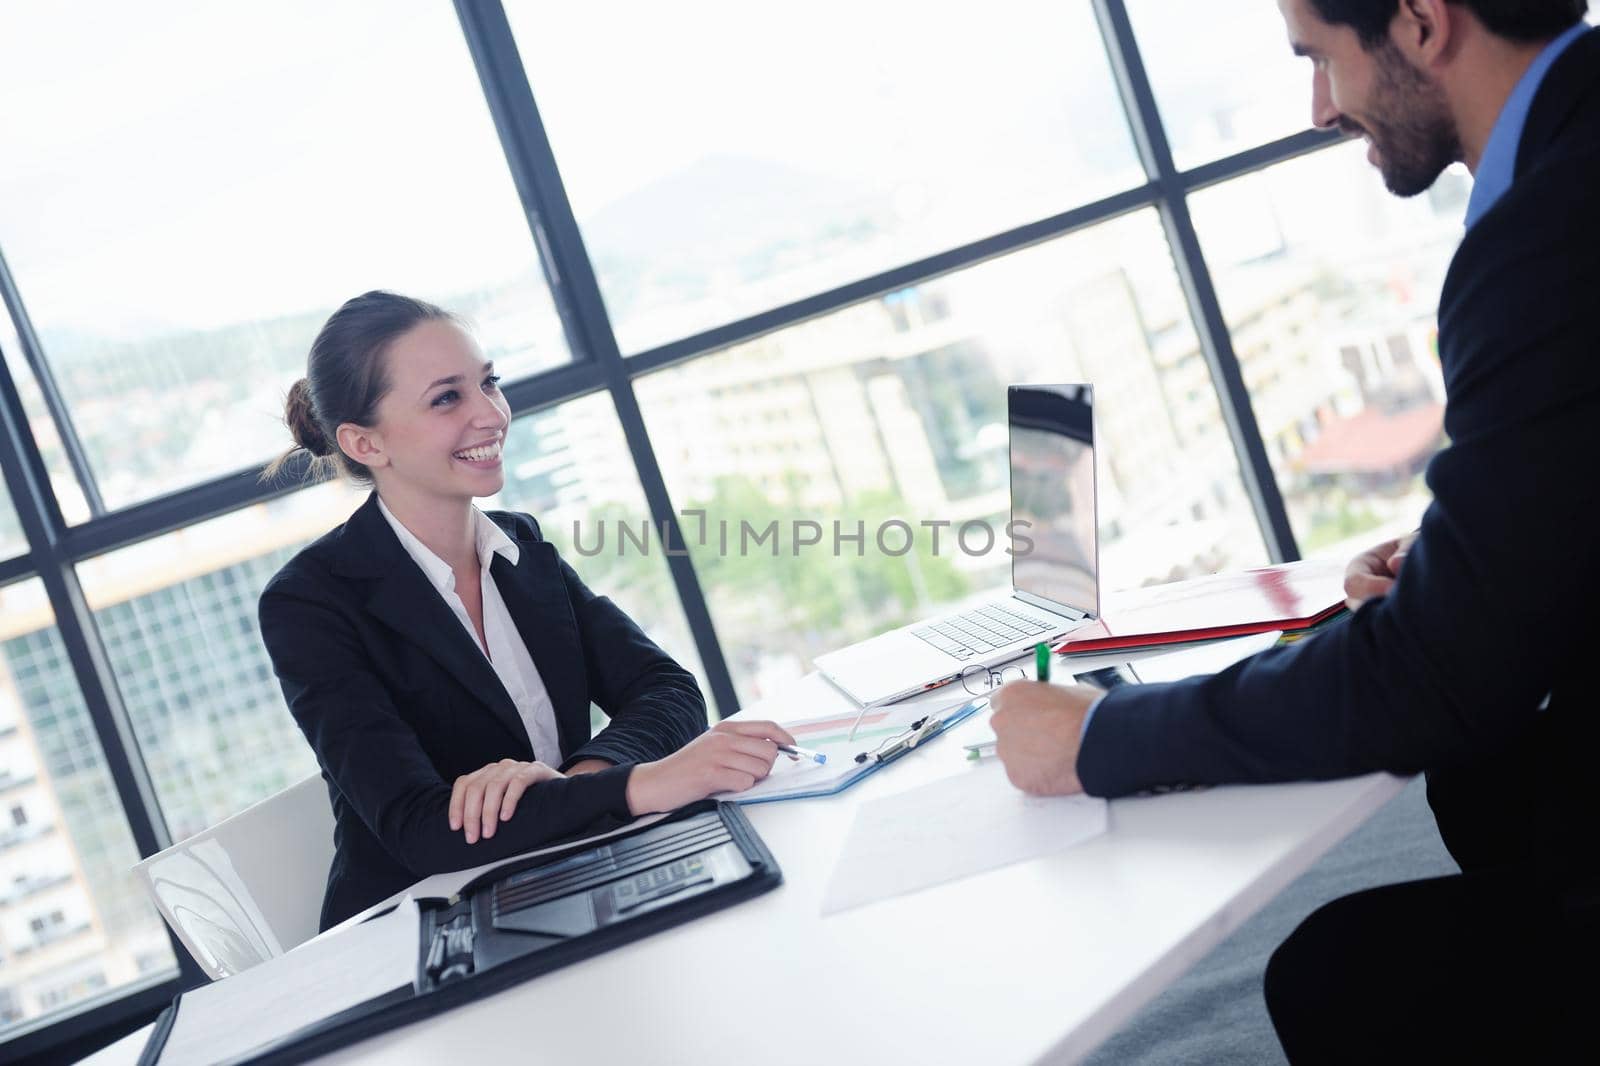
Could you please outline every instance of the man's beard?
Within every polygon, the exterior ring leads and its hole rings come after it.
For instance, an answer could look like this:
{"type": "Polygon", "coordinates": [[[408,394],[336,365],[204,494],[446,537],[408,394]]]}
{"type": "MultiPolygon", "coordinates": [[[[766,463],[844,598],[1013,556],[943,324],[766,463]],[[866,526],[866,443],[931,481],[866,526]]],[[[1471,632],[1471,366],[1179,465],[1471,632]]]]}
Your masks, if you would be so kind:
{"type": "Polygon", "coordinates": [[[1412,197],[1430,188],[1447,166],[1463,158],[1460,138],[1442,91],[1409,63],[1392,42],[1385,40],[1373,52],[1377,73],[1366,127],[1345,117],[1339,124],[1346,132],[1366,134],[1377,148],[1379,168],[1387,188],[1397,196],[1412,197]]]}

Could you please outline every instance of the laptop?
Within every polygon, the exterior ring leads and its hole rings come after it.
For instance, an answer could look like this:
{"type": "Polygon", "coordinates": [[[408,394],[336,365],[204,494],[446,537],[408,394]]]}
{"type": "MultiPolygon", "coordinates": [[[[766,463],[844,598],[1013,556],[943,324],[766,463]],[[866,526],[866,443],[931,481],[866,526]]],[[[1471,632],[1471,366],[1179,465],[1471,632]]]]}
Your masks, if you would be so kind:
{"type": "Polygon", "coordinates": [[[977,607],[901,628],[815,659],[819,673],[863,706],[884,704],[958,680],[964,670],[1007,662],[1041,641],[1053,641],[1099,614],[1098,551],[1092,385],[1010,386],[1008,400],[1011,524],[996,539],[1005,544],[1004,532],[1011,532],[1012,595],[977,607]]]}

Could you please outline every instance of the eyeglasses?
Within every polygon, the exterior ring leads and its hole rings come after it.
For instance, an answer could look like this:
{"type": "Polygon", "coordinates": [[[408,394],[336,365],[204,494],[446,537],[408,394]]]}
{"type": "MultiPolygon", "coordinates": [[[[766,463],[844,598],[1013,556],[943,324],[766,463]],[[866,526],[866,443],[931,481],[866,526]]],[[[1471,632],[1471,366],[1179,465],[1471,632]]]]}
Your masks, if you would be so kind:
{"type": "Polygon", "coordinates": [[[1029,680],[1029,674],[1025,667],[1016,665],[1008,666],[997,671],[981,665],[975,664],[964,669],[960,675],[961,683],[968,693],[975,696],[984,695],[1008,682],[1029,680]]]}

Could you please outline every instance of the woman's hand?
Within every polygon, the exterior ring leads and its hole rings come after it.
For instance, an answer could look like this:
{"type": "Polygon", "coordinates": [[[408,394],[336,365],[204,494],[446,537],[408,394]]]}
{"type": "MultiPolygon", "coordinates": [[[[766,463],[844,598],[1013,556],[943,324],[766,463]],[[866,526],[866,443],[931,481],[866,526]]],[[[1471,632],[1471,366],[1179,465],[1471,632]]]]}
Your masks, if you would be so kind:
{"type": "Polygon", "coordinates": [[[463,830],[469,846],[479,839],[493,837],[497,823],[511,819],[522,794],[531,786],[541,781],[561,778],[566,776],[542,762],[522,762],[510,759],[503,759],[455,780],[449,808],[449,824],[452,831],[463,830]]]}
{"type": "Polygon", "coordinates": [[[768,775],[777,756],[779,744],[793,745],[795,740],[785,729],[770,721],[734,720],[723,721],[664,759],[637,765],[628,778],[626,797],[630,810],[635,816],[674,809],[721,791],[743,791],[768,775]]]}

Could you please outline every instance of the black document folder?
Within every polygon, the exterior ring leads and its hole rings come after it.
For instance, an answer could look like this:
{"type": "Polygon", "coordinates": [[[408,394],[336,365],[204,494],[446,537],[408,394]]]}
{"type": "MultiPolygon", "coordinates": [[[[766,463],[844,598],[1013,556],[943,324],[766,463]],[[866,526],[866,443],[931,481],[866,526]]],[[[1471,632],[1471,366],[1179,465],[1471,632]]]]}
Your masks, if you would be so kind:
{"type": "MultiPolygon", "coordinates": [[[[419,941],[414,982],[243,1052],[214,1060],[234,1064],[295,1064],[377,1033],[383,1033],[767,891],[781,883],[781,871],[737,804],[705,800],[674,813],[666,820],[611,838],[496,866],[447,899],[419,900],[419,941]]],[[[160,1064],[169,1036],[182,1019],[185,999],[180,995],[159,1019],[140,1060],[140,1066],[160,1064]]]]}

